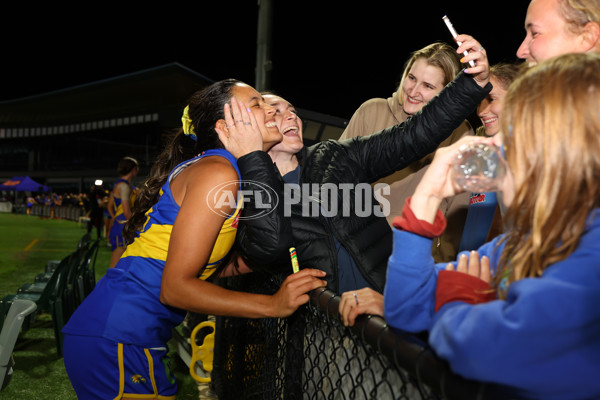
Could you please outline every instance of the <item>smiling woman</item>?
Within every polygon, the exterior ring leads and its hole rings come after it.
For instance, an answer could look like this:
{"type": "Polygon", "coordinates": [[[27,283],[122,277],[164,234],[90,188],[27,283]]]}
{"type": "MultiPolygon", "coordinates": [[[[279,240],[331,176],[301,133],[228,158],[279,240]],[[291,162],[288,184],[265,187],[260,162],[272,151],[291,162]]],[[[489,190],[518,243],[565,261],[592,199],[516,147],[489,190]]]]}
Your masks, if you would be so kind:
{"type": "Polygon", "coordinates": [[[477,109],[477,113],[483,125],[478,129],[477,134],[483,133],[488,136],[495,136],[500,130],[500,119],[504,102],[504,98],[507,92],[509,86],[523,70],[524,64],[508,63],[499,63],[494,65],[490,69],[490,78],[493,88],[489,95],[481,102],[477,109]]]}
{"type": "Polygon", "coordinates": [[[436,95],[438,94],[448,81],[444,77],[443,70],[436,66],[428,63],[425,58],[420,57],[415,59],[412,65],[405,75],[399,89],[401,99],[400,103],[405,113],[411,115],[417,112],[436,95]]]}
{"type": "MultiPolygon", "coordinates": [[[[456,48],[445,43],[435,42],[413,52],[405,66],[399,86],[391,97],[369,99],[356,110],[340,140],[359,136],[365,136],[407,120],[411,116],[418,112],[446,86],[462,70],[456,48]]],[[[386,219],[391,227],[393,219],[400,215],[402,206],[424,172],[424,168],[432,161],[433,151],[402,169],[382,178],[377,183],[390,184],[389,193],[381,194],[387,204],[391,205],[386,219]]],[[[448,261],[454,258],[457,253],[468,205],[468,196],[462,195],[452,201],[448,201],[442,206],[446,211],[446,216],[452,220],[454,229],[448,229],[436,242],[432,250],[436,261],[448,261]]],[[[474,129],[466,119],[444,140],[440,143],[439,147],[448,146],[464,136],[474,134],[474,129]]]]}
{"type": "Polygon", "coordinates": [[[272,296],[230,291],[208,281],[210,277],[249,272],[242,259],[232,250],[243,203],[238,196],[241,191],[241,178],[236,159],[230,151],[249,141],[255,150],[266,150],[281,139],[281,134],[273,122],[274,108],[268,105],[254,88],[240,81],[229,79],[217,82],[195,93],[183,111],[182,124],[154,165],[139,195],[124,231],[128,244],[125,252],[114,268],[109,269],[104,277],[71,317],[63,330],[65,334],[64,354],[65,366],[78,397],[90,399],[156,397],[175,399],[178,387],[167,370],[163,367],[173,329],[182,322],[187,312],[251,318],[288,316],[308,300],[307,292],[323,285],[323,272],[313,269],[306,269],[286,279],[279,290],[272,296]],[[230,195],[236,201],[218,206],[217,200],[230,195]],[[218,193],[210,192],[219,187],[218,193]]]}
{"type": "MultiPolygon", "coordinates": [[[[270,213],[267,217],[249,220],[240,227],[239,240],[248,258],[272,273],[284,276],[291,272],[287,250],[276,253],[271,250],[283,242],[285,250],[295,246],[301,269],[317,266],[327,272],[328,287],[339,293],[364,287],[370,287],[378,291],[383,290],[387,260],[390,252],[391,232],[380,207],[373,198],[372,184],[387,173],[400,169],[430,152],[457,127],[485,96],[491,88],[487,81],[489,68],[486,57],[482,52],[469,53],[469,58],[477,60],[471,76],[466,73],[460,74],[417,114],[404,122],[365,137],[337,141],[329,139],[306,147],[302,142],[302,124],[293,105],[283,97],[271,95],[264,97],[276,110],[275,119],[284,136],[282,141],[267,152],[277,167],[275,179],[287,183],[289,198],[287,206],[282,213],[270,213]]],[[[253,163],[237,163],[247,179],[257,173],[264,174],[267,169],[254,167],[260,160],[257,154],[253,163]]],[[[481,48],[480,43],[463,34],[464,49],[481,48]]]]}
{"type": "Polygon", "coordinates": [[[550,399],[600,399],[600,365],[597,361],[600,347],[600,309],[595,305],[600,293],[599,261],[600,257],[600,189],[594,177],[600,175],[600,137],[597,132],[600,121],[600,53],[570,54],[549,59],[528,70],[510,85],[503,110],[502,127],[507,170],[499,186],[507,210],[504,219],[507,227],[506,232],[448,264],[434,264],[427,251],[435,230],[443,229],[446,222],[438,209],[440,199],[462,190],[449,182],[449,170],[461,145],[475,142],[492,144],[496,138],[468,137],[450,147],[438,151],[427,173],[415,191],[394,231],[394,250],[389,260],[384,301],[386,322],[394,328],[410,332],[428,332],[428,341],[436,355],[448,362],[452,370],[463,377],[505,386],[507,398],[550,399]],[[578,202],[571,201],[575,193],[578,202]]]}

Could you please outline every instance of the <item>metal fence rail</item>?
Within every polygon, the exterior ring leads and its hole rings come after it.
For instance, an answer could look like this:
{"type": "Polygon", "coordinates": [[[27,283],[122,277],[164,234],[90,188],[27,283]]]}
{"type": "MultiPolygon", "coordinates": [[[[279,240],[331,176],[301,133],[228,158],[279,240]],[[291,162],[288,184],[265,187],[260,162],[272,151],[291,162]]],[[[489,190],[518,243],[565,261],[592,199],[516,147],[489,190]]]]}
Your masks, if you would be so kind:
{"type": "Polygon", "coordinates": [[[451,372],[446,362],[438,358],[427,344],[425,336],[415,335],[394,330],[379,316],[368,315],[360,316],[353,327],[345,328],[340,321],[338,311],[340,297],[330,290],[323,289],[312,292],[309,308],[314,316],[311,322],[314,326],[323,325],[320,329],[335,330],[342,337],[357,347],[365,350],[361,361],[366,364],[382,366],[388,376],[381,378],[373,374],[374,383],[387,380],[394,391],[390,397],[381,397],[376,392],[360,397],[345,397],[371,399],[385,398],[436,399],[506,399],[507,395],[498,388],[484,383],[467,380],[451,372]]]}
{"type": "Polygon", "coordinates": [[[31,215],[36,216],[47,218],[58,218],[71,220],[78,221],[80,217],[87,215],[84,207],[80,206],[75,206],[71,205],[65,206],[52,206],[46,205],[34,204],[31,209],[31,215]]]}
{"type": "MultiPolygon", "coordinates": [[[[308,400],[333,399],[397,399],[436,400],[509,399],[498,387],[466,380],[452,373],[445,362],[436,357],[427,344],[425,337],[394,331],[378,316],[363,316],[358,318],[354,327],[348,328],[342,324],[338,314],[339,296],[325,288],[312,292],[310,302],[287,319],[250,319],[217,317],[214,369],[212,375],[214,388],[220,400],[231,399],[304,399],[308,400]]],[[[227,286],[233,289],[265,293],[271,292],[277,287],[274,281],[256,276],[252,278],[236,278],[228,281],[227,286]]]]}

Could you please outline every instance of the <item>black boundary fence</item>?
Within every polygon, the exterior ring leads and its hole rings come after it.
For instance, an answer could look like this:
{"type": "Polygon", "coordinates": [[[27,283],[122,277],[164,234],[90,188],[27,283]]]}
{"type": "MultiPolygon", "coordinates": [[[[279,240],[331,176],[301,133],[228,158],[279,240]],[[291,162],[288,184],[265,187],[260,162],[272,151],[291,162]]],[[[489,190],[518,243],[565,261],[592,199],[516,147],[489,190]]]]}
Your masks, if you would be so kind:
{"type": "Polygon", "coordinates": [[[31,211],[31,215],[40,217],[45,218],[57,218],[71,220],[75,221],[79,221],[79,218],[85,216],[86,212],[84,207],[75,205],[49,206],[50,205],[33,204],[31,211]]]}
{"type": "MultiPolygon", "coordinates": [[[[457,400],[484,399],[497,400],[510,398],[500,387],[464,379],[451,371],[446,362],[438,358],[427,344],[426,336],[399,332],[393,329],[379,316],[368,315],[360,316],[353,327],[344,327],[338,315],[340,296],[326,288],[311,292],[310,302],[288,318],[282,319],[271,318],[254,320],[239,318],[217,317],[214,368],[212,374],[212,386],[220,400],[264,399],[404,399],[433,400],[442,399],[457,400]]],[[[255,277],[229,278],[224,286],[234,289],[263,293],[273,292],[276,287],[274,278],[259,278],[260,274],[249,274],[255,277]]]]}

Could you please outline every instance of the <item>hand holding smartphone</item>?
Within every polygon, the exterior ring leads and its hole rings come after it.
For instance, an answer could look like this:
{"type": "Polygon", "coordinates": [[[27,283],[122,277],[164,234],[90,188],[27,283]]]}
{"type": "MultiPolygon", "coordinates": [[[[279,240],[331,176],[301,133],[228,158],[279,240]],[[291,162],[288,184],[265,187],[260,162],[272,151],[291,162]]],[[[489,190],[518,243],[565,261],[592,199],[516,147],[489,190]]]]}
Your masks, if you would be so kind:
{"type": "MultiPolygon", "coordinates": [[[[443,19],[450,32],[458,45],[459,46],[463,43],[459,41],[456,41],[456,36],[457,38],[458,34],[454,28],[448,17],[444,14],[443,19]]],[[[475,62],[472,60],[468,62],[471,67],[475,67],[475,62]]],[[[463,52],[465,56],[469,54],[467,51],[463,52]]]]}

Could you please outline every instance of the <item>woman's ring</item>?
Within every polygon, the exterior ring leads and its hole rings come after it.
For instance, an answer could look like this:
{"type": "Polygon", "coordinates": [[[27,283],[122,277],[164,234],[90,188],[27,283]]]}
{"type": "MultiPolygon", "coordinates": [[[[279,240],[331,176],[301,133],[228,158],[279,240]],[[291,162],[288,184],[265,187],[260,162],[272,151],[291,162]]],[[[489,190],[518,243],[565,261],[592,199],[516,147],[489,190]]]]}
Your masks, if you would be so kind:
{"type": "Polygon", "coordinates": [[[355,297],[356,305],[359,305],[358,296],[357,298],[357,293],[353,293],[354,299],[355,297]]]}
{"type": "Polygon", "coordinates": [[[485,49],[484,48],[483,46],[477,51],[481,52],[485,49]]]}
{"type": "Polygon", "coordinates": [[[244,122],[244,125],[251,125],[251,123],[249,122],[244,122]]]}
{"type": "Polygon", "coordinates": [[[234,122],[240,123],[244,121],[240,119],[241,120],[237,120],[234,122]]]}

